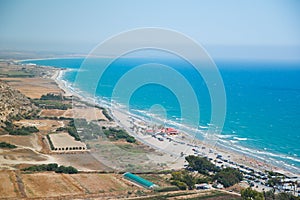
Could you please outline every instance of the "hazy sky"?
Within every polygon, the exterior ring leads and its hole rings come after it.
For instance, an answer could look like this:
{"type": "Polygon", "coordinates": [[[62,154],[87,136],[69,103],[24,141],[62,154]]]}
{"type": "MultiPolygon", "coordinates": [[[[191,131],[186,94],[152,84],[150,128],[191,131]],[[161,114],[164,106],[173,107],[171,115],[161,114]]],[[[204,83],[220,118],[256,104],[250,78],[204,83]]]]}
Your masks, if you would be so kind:
{"type": "MultiPolygon", "coordinates": [[[[233,50],[245,46],[260,46],[265,53],[280,47],[284,50],[275,50],[275,54],[287,54],[294,57],[300,56],[300,1],[284,0],[279,0],[219,1],[215,0],[203,1],[199,0],[191,1],[170,1],[154,0],[148,1],[138,0],[134,1],[128,0],[85,1],[67,0],[25,0],[0,0],[0,49],[57,50],[79,52],[87,52],[100,42],[111,36],[130,29],[142,27],[159,27],[173,29],[189,36],[201,44],[212,49],[214,53],[219,53],[228,47],[233,50]]],[[[251,47],[246,50],[251,52],[251,47]]]]}

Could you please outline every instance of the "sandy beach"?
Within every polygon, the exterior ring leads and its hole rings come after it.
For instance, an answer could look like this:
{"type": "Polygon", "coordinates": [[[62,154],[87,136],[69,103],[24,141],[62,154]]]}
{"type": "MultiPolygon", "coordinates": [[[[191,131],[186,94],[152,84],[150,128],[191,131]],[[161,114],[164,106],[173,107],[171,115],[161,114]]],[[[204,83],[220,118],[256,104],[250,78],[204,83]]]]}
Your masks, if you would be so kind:
{"type": "MultiPolygon", "coordinates": [[[[232,151],[228,151],[228,149],[221,148],[217,146],[212,146],[192,137],[188,133],[181,132],[177,135],[173,136],[164,135],[162,140],[159,140],[151,134],[146,132],[144,128],[150,127],[150,123],[140,119],[121,109],[112,107],[107,109],[109,109],[116,123],[137,139],[137,140],[150,147],[164,154],[159,157],[160,161],[168,164],[169,168],[176,169],[183,168],[186,163],[184,157],[188,155],[195,155],[204,156],[213,161],[219,166],[223,165],[233,167],[240,165],[244,165],[259,172],[263,172],[267,170],[272,171],[277,171],[285,174],[289,176],[295,176],[299,175],[292,172],[285,170],[256,159],[232,151]],[[133,120],[137,124],[141,124],[138,131],[132,129],[133,120]],[[217,159],[217,157],[221,157],[229,162],[222,162],[217,159]]],[[[84,101],[94,104],[95,102],[88,98],[84,98],[74,91],[70,89],[62,79],[63,74],[67,70],[60,70],[58,69],[52,77],[52,78],[65,93],[65,95],[70,96],[72,95],[77,97],[84,101]]],[[[154,160],[159,158],[149,156],[149,159],[154,160]]]]}

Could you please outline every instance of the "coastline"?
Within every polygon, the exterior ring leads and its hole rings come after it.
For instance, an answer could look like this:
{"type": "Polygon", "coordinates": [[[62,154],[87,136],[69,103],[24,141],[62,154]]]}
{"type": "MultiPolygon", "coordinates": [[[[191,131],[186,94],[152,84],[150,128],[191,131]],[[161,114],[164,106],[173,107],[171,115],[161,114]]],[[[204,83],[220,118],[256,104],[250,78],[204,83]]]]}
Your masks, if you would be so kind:
{"type": "MultiPolygon", "coordinates": [[[[50,57],[41,58],[27,59],[17,60],[14,62],[19,63],[30,61],[35,61],[44,60],[48,60],[63,59],[71,59],[78,58],[82,58],[86,57],[86,55],[82,55],[78,56],[70,55],[71,56],[58,57],[54,57],[48,58],[50,57]]],[[[28,64],[30,63],[25,63],[28,64]]]]}
{"type": "MultiPolygon", "coordinates": [[[[244,165],[253,169],[258,172],[271,171],[275,171],[284,174],[288,176],[299,176],[299,174],[273,165],[268,163],[265,163],[259,160],[242,154],[238,152],[217,146],[212,146],[192,137],[186,133],[182,133],[177,136],[176,137],[172,136],[170,141],[168,138],[164,138],[164,141],[160,141],[150,135],[147,135],[140,132],[136,133],[132,131],[130,123],[130,118],[132,118],[136,121],[140,121],[140,123],[146,123],[146,122],[136,118],[132,114],[125,112],[120,109],[114,109],[109,111],[113,116],[114,120],[131,135],[135,137],[139,141],[144,144],[164,154],[165,154],[164,161],[168,161],[172,160],[177,164],[170,164],[169,167],[179,169],[184,167],[185,161],[184,156],[189,155],[197,155],[206,156],[210,159],[216,159],[216,155],[220,155],[230,161],[239,165],[244,165]],[[183,151],[183,157],[181,155],[183,151]]],[[[56,73],[51,77],[65,93],[65,95],[69,96],[73,95],[88,103],[97,104],[95,101],[91,102],[91,99],[82,97],[81,95],[70,89],[62,79],[63,74],[68,70],[66,69],[57,69],[56,73]]],[[[235,167],[233,164],[221,162],[231,167],[235,167]]],[[[221,166],[220,162],[215,165],[221,166]]]]}

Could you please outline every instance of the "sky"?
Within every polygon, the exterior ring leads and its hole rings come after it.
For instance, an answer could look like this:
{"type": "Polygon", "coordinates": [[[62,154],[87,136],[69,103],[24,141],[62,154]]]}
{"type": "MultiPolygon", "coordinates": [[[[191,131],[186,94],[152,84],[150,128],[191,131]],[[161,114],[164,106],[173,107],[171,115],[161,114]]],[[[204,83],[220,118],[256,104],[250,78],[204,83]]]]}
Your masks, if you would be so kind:
{"type": "Polygon", "coordinates": [[[163,1],[159,0],[105,0],[45,0],[41,1],[37,0],[0,0],[0,49],[58,51],[62,51],[86,53],[90,51],[98,44],[108,38],[121,32],[144,27],[157,27],[171,29],[187,35],[203,46],[215,56],[225,57],[229,56],[252,57],[281,57],[289,59],[300,58],[300,1],[294,0],[229,0],[225,1],[209,0],[205,1],[199,0],[189,0],[185,1],[167,0],[163,1]]]}

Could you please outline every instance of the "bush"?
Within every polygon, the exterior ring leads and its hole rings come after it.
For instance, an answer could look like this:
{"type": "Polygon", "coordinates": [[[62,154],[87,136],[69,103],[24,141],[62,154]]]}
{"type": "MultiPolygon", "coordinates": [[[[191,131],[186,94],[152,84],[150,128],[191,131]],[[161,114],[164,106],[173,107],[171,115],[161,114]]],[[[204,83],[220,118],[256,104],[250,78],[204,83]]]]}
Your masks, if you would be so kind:
{"type": "Polygon", "coordinates": [[[102,112],[103,114],[109,121],[113,121],[113,118],[110,116],[105,108],[102,108],[102,112]]]}
{"type": "Polygon", "coordinates": [[[26,168],[24,168],[23,171],[34,171],[32,172],[39,171],[55,171],[58,167],[59,166],[55,163],[52,163],[48,164],[36,165],[26,168]]]}
{"type": "Polygon", "coordinates": [[[9,148],[10,149],[17,148],[17,146],[15,145],[4,142],[0,142],[0,148],[9,148]]]}
{"type": "Polygon", "coordinates": [[[54,171],[58,168],[58,164],[54,163],[51,163],[47,165],[46,170],[49,171],[54,171]]]}
{"type": "Polygon", "coordinates": [[[55,149],[53,144],[51,140],[49,135],[46,136],[49,142],[51,150],[54,150],[55,149]]]}
{"type": "Polygon", "coordinates": [[[186,157],[185,158],[188,163],[190,168],[199,172],[200,173],[208,175],[208,172],[214,172],[218,171],[218,168],[206,158],[202,157],[194,156],[195,155],[190,155],[186,157]]]}
{"type": "Polygon", "coordinates": [[[211,177],[206,177],[204,178],[197,178],[196,181],[197,184],[208,183],[212,181],[211,177]]]}
{"type": "Polygon", "coordinates": [[[300,197],[293,196],[292,194],[282,192],[278,194],[277,194],[275,199],[278,200],[300,200],[300,197]]]}
{"type": "Polygon", "coordinates": [[[241,192],[241,197],[245,200],[263,200],[264,198],[262,193],[256,191],[251,189],[252,188],[245,188],[247,189],[242,189],[241,192]]]}
{"type": "Polygon", "coordinates": [[[15,126],[11,123],[9,122],[5,122],[6,125],[7,126],[3,128],[11,135],[31,135],[29,134],[33,133],[40,131],[34,126],[29,126],[25,127],[23,126],[20,128],[15,126]]]}
{"type": "Polygon", "coordinates": [[[79,171],[75,168],[71,166],[66,167],[64,166],[60,166],[54,171],[57,173],[73,174],[79,173],[77,172],[79,171]]]}
{"type": "Polygon", "coordinates": [[[111,128],[104,130],[104,135],[105,133],[106,137],[111,138],[117,140],[121,139],[125,139],[127,142],[131,143],[135,143],[136,141],[136,139],[132,136],[131,136],[124,130],[122,129],[111,128]]]}
{"type": "Polygon", "coordinates": [[[176,180],[172,181],[171,180],[171,184],[176,186],[181,190],[186,190],[187,189],[187,185],[183,182],[176,180]]]}
{"type": "Polygon", "coordinates": [[[133,137],[131,136],[127,136],[129,137],[126,137],[126,141],[130,143],[135,143],[136,141],[137,140],[133,137]]]}
{"type": "Polygon", "coordinates": [[[21,169],[24,171],[34,171],[32,172],[39,171],[55,171],[57,173],[74,174],[78,173],[78,170],[75,168],[71,166],[66,167],[62,165],[61,166],[57,166],[59,165],[55,163],[51,163],[49,164],[35,165],[27,168],[21,169]]]}
{"type": "Polygon", "coordinates": [[[279,184],[281,182],[281,178],[279,177],[275,177],[273,178],[269,178],[267,182],[268,185],[272,187],[279,184]]]}
{"type": "Polygon", "coordinates": [[[36,99],[31,101],[37,106],[41,108],[50,109],[55,109],[66,110],[72,107],[70,104],[66,104],[62,102],[54,100],[42,100],[36,99]]]}
{"type": "Polygon", "coordinates": [[[175,185],[180,188],[183,187],[181,183],[178,182],[181,182],[185,184],[185,189],[187,186],[189,190],[194,189],[195,184],[196,182],[196,178],[190,173],[186,171],[175,171],[177,172],[172,172],[171,175],[172,175],[171,180],[173,181],[173,185],[175,185]]]}
{"type": "Polygon", "coordinates": [[[67,131],[71,137],[72,136],[75,140],[80,141],[81,141],[80,137],[75,126],[75,123],[73,118],[72,118],[69,123],[67,127],[60,127],[56,130],[57,132],[62,131],[67,131]]]}
{"type": "Polygon", "coordinates": [[[62,95],[56,95],[52,93],[47,93],[46,95],[42,95],[40,99],[41,100],[63,100],[63,99],[62,95]]]}
{"type": "Polygon", "coordinates": [[[174,186],[160,187],[156,189],[155,190],[155,191],[159,192],[163,192],[176,191],[180,189],[178,187],[174,185],[174,186]]]}
{"type": "Polygon", "coordinates": [[[230,167],[223,169],[219,172],[216,173],[213,179],[218,181],[220,183],[224,185],[224,187],[229,187],[233,185],[242,181],[243,177],[243,176],[237,169],[229,168],[230,167]]]}

